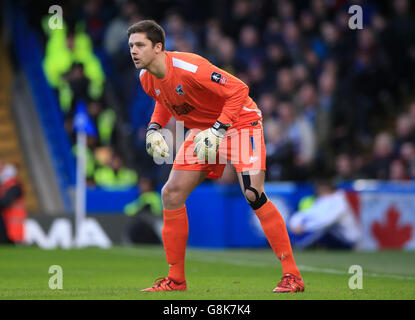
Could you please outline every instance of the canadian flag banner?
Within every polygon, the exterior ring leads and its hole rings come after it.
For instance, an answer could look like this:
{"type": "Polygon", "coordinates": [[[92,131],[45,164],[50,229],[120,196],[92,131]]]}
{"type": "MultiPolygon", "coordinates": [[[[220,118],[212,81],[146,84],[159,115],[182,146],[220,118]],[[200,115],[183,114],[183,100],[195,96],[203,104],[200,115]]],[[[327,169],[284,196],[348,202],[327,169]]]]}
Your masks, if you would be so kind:
{"type": "Polygon", "coordinates": [[[406,193],[379,193],[361,192],[359,195],[359,210],[358,214],[362,230],[362,237],[357,249],[366,250],[387,250],[392,249],[415,250],[415,238],[414,234],[415,228],[415,195],[406,193]]]}

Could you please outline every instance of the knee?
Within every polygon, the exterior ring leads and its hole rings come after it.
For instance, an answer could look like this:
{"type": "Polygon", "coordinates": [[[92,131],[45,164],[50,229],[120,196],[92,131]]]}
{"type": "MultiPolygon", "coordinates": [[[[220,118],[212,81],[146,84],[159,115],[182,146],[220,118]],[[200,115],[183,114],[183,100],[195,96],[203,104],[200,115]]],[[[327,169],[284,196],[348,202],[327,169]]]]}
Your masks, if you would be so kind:
{"type": "Polygon", "coordinates": [[[247,189],[246,189],[244,193],[244,195],[247,201],[249,202],[253,202],[255,201],[257,197],[255,192],[253,190],[247,189]]]}
{"type": "Polygon", "coordinates": [[[163,187],[161,191],[161,195],[162,201],[164,208],[169,209],[175,209],[174,207],[184,204],[182,194],[178,185],[168,183],[163,186],[163,187]]]}
{"type": "Polygon", "coordinates": [[[259,209],[261,207],[267,202],[267,198],[263,190],[258,190],[252,187],[250,187],[245,189],[244,194],[245,197],[249,205],[255,210],[259,209]]]}

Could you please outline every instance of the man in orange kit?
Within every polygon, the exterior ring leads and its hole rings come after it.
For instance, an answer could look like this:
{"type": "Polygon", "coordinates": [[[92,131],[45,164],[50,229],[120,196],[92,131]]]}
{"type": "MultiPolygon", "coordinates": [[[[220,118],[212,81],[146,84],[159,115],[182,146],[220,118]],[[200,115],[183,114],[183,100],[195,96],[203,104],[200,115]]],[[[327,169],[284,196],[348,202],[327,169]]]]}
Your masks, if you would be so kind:
{"type": "Polygon", "coordinates": [[[141,69],[140,80],[143,88],[147,94],[156,100],[154,111],[147,129],[146,140],[146,148],[148,153],[155,158],[169,158],[169,148],[160,131],[173,116],[191,130],[177,153],[168,180],[162,189],[163,215],[164,223],[162,233],[163,243],[169,268],[168,276],[158,279],[152,287],[142,290],[143,292],[186,290],[185,267],[185,252],[189,229],[185,202],[190,193],[206,178],[219,179],[228,160],[235,167],[240,185],[247,201],[258,217],[267,239],[282,265],[283,277],[273,292],[279,293],[304,291],[304,283],[296,266],[284,220],[274,204],[268,200],[264,191],[265,169],[265,148],[262,125],[262,115],[256,104],[249,96],[249,89],[241,80],[213,65],[207,60],[195,54],[182,52],[170,52],[165,50],[165,32],[154,20],[144,20],[130,26],[128,30],[130,53],[136,68],[141,69]]]}

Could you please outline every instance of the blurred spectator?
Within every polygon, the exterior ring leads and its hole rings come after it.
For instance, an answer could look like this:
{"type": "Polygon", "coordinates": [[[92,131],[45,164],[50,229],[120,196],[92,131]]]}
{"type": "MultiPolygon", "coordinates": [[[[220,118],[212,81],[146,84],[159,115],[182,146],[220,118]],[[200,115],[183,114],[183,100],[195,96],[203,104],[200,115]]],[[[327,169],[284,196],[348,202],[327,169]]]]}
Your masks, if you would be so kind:
{"type": "Polygon", "coordinates": [[[415,23],[414,12],[410,10],[410,4],[408,0],[395,0],[388,4],[392,6],[393,13],[386,31],[388,35],[386,44],[391,63],[394,71],[395,79],[399,79],[399,84],[398,82],[400,92],[407,93],[410,91],[409,86],[414,86],[414,75],[413,73],[415,61],[413,57],[413,52],[415,45],[413,41],[415,37],[415,23]]]}
{"type": "Polygon", "coordinates": [[[124,213],[131,218],[127,225],[126,230],[127,241],[130,243],[161,243],[162,238],[161,236],[161,232],[163,221],[162,215],[163,211],[162,202],[160,193],[155,190],[154,181],[149,177],[140,177],[140,179],[138,183],[139,195],[138,199],[126,205],[124,209],[124,213]]]}
{"type": "Polygon", "coordinates": [[[415,100],[413,101],[409,104],[408,110],[408,114],[413,124],[415,124],[415,100]]]}
{"type": "Polygon", "coordinates": [[[276,17],[272,16],[267,20],[263,36],[263,40],[264,40],[266,44],[281,44],[282,42],[281,25],[280,21],[276,17]]]}
{"type": "Polygon", "coordinates": [[[283,42],[286,49],[288,53],[293,60],[297,60],[301,59],[302,54],[301,49],[302,51],[302,45],[300,36],[300,32],[299,28],[295,22],[291,20],[289,20],[283,25],[282,36],[283,42]]]}
{"type": "Polygon", "coordinates": [[[235,55],[236,53],[236,47],[235,43],[231,38],[227,37],[221,37],[220,40],[220,44],[217,48],[217,66],[233,75],[235,75],[244,69],[243,65],[238,61],[235,55]]]}
{"type": "Polygon", "coordinates": [[[336,189],[330,181],[319,181],[316,186],[316,196],[304,198],[300,201],[299,210],[291,216],[288,222],[288,229],[294,236],[292,240],[295,247],[300,248],[304,248],[314,246],[322,246],[331,249],[353,249],[356,245],[361,235],[360,227],[351,207],[348,202],[345,191],[336,189]]]}
{"type": "Polygon", "coordinates": [[[51,87],[57,90],[60,104],[62,109],[65,113],[69,112],[76,103],[78,97],[83,96],[87,93],[89,98],[94,99],[98,99],[102,96],[105,79],[105,75],[100,62],[93,50],[92,42],[90,37],[83,29],[83,23],[79,22],[74,26],[66,27],[65,24],[63,29],[56,29],[52,30],[45,26],[45,31],[48,36],[43,64],[46,77],[51,87]],[[84,86],[88,83],[87,87],[84,86]]]}
{"type": "Polygon", "coordinates": [[[177,12],[172,12],[167,15],[165,24],[163,26],[166,34],[166,38],[165,43],[166,50],[173,51],[180,51],[178,47],[186,46],[180,50],[188,52],[188,51],[197,53],[199,51],[199,47],[198,40],[194,32],[186,24],[183,17],[177,12]]]}
{"type": "Polygon", "coordinates": [[[293,5],[290,1],[286,0],[280,0],[275,4],[277,4],[277,8],[278,16],[279,20],[283,22],[283,23],[287,22],[292,21],[295,19],[295,10],[293,5]]]}
{"type": "Polygon", "coordinates": [[[95,47],[101,47],[106,29],[107,23],[111,18],[114,12],[114,8],[109,1],[101,0],[88,0],[83,3],[83,7],[81,13],[80,20],[85,21],[85,29],[91,38],[92,42],[95,47]]]}
{"type": "Polygon", "coordinates": [[[295,160],[298,165],[306,165],[311,163],[315,154],[315,136],[311,126],[305,119],[303,115],[296,113],[291,103],[284,101],[278,107],[278,115],[282,125],[290,140],[293,142],[295,150],[296,158],[295,160]]]}
{"type": "MultiPolygon", "coordinates": [[[[283,140],[279,139],[276,142],[284,141],[283,145],[289,143],[293,150],[293,165],[296,169],[291,172],[293,174],[292,179],[295,180],[302,180],[307,179],[309,172],[309,167],[313,160],[315,155],[315,137],[311,126],[302,115],[296,113],[292,104],[287,101],[282,101],[278,106],[277,112],[278,114],[278,121],[282,131],[281,134],[275,133],[278,137],[281,135],[283,140]]],[[[272,135],[268,135],[269,139],[272,135]]]]}
{"type": "Polygon", "coordinates": [[[219,56],[221,55],[220,50],[222,51],[223,57],[227,63],[232,63],[233,57],[234,59],[235,46],[232,39],[228,38],[227,40],[231,40],[225,43],[225,38],[222,32],[221,28],[221,24],[219,20],[213,18],[209,20],[206,24],[204,31],[204,40],[205,46],[203,52],[203,56],[215,65],[219,65],[219,56]],[[222,47],[224,47],[223,51],[222,48],[222,47]]]}
{"type": "Polygon", "coordinates": [[[312,126],[316,129],[316,120],[318,111],[318,98],[317,94],[316,89],[312,83],[306,82],[300,87],[297,100],[298,110],[303,114],[305,118],[310,124],[312,126]]]}
{"type": "Polygon", "coordinates": [[[74,107],[77,102],[81,100],[85,101],[90,100],[88,89],[90,82],[86,77],[84,71],[84,66],[79,63],[73,63],[72,67],[67,73],[63,75],[63,80],[66,80],[69,86],[67,91],[61,90],[61,104],[66,112],[68,116],[73,116],[74,107]],[[64,99],[68,99],[68,102],[62,100],[64,99]]]}
{"type": "MultiPolygon", "coordinates": [[[[324,22],[321,26],[321,33],[323,42],[322,43],[323,47],[316,51],[320,59],[325,59],[329,58],[334,59],[338,61],[342,58],[345,52],[343,47],[340,41],[340,34],[338,28],[334,23],[328,22],[324,22]]],[[[316,45],[316,43],[313,44],[316,45]]]]}
{"type": "Polygon", "coordinates": [[[249,68],[254,68],[258,66],[263,64],[265,59],[265,51],[260,41],[258,29],[252,25],[246,25],[241,29],[239,37],[239,47],[236,52],[236,57],[239,62],[249,68]]]}
{"type": "Polygon", "coordinates": [[[278,99],[283,100],[291,100],[295,92],[295,82],[292,71],[290,68],[283,68],[278,71],[277,75],[276,88],[276,94],[278,99]]]}
{"type": "Polygon", "coordinates": [[[113,71],[109,80],[121,105],[130,106],[132,101],[140,90],[140,85],[138,79],[138,73],[136,69],[131,67],[131,57],[129,47],[128,45],[127,30],[130,25],[142,19],[143,20],[142,7],[139,8],[135,1],[129,0],[122,3],[119,10],[119,14],[110,21],[104,37],[104,48],[109,57],[110,67],[113,71]]]}
{"type": "Polygon", "coordinates": [[[318,31],[315,18],[311,11],[309,10],[304,10],[300,12],[299,23],[304,41],[308,43],[312,42],[315,38],[317,38],[319,34],[318,31]]]}
{"type": "Polygon", "coordinates": [[[303,53],[302,60],[306,65],[312,78],[315,79],[320,71],[321,63],[320,59],[317,53],[311,46],[307,46],[304,50],[303,53]]]}
{"type": "Polygon", "coordinates": [[[269,92],[265,92],[259,97],[258,102],[258,107],[261,109],[263,117],[263,121],[265,122],[270,118],[276,118],[277,114],[277,101],[275,95],[269,92]]]}
{"type": "Polygon", "coordinates": [[[114,152],[108,162],[101,167],[95,170],[94,175],[95,183],[97,186],[109,189],[121,189],[130,188],[136,185],[138,180],[137,175],[135,171],[124,166],[124,164],[120,156],[114,152]]]}
{"type": "Polygon", "coordinates": [[[9,237],[8,237],[6,225],[3,218],[2,214],[0,214],[0,245],[7,244],[13,244],[13,240],[12,242],[9,237]]]}
{"type": "Polygon", "coordinates": [[[401,147],[399,157],[403,160],[408,171],[408,174],[411,179],[415,179],[415,143],[411,142],[405,142],[401,147]]]}
{"type": "Polygon", "coordinates": [[[353,74],[351,79],[352,83],[353,92],[356,98],[355,102],[359,111],[356,116],[359,133],[363,138],[369,140],[370,136],[373,131],[373,124],[375,119],[379,119],[383,105],[382,100],[378,99],[380,93],[387,89],[391,86],[389,73],[390,68],[386,58],[385,53],[376,36],[371,28],[365,28],[357,35],[357,45],[353,63],[353,74]]]}
{"type": "Polygon", "coordinates": [[[252,90],[252,94],[250,94],[251,98],[255,100],[257,100],[261,94],[269,90],[269,86],[264,82],[265,76],[266,78],[266,73],[262,64],[258,64],[250,68],[249,72],[250,82],[250,89],[252,90]]]}
{"type": "Polygon", "coordinates": [[[0,239],[7,243],[11,242],[16,243],[22,243],[24,240],[24,225],[27,214],[23,201],[23,188],[17,176],[17,170],[14,165],[3,163],[0,159],[0,211],[1,219],[4,224],[7,234],[7,236],[1,234],[1,226],[0,229],[0,239]]]}
{"type": "Polygon", "coordinates": [[[134,1],[130,0],[122,2],[119,15],[115,16],[108,25],[107,29],[104,35],[104,40],[103,45],[107,53],[112,57],[116,57],[123,49],[123,47],[129,47],[126,45],[128,41],[126,31],[130,25],[134,22],[139,21],[142,17],[139,12],[137,5],[134,1]]]}
{"type": "Polygon", "coordinates": [[[401,181],[408,180],[409,176],[408,175],[407,168],[402,160],[398,159],[396,159],[391,162],[389,170],[389,180],[396,181],[401,181]]]}
{"type": "Polygon", "coordinates": [[[396,121],[395,138],[395,152],[398,153],[404,143],[408,142],[412,142],[415,143],[415,124],[409,116],[408,114],[403,114],[399,116],[398,117],[396,121]]]}
{"type": "Polygon", "coordinates": [[[236,39],[240,34],[242,27],[248,25],[259,25],[260,16],[254,12],[258,11],[256,9],[254,1],[246,0],[237,0],[232,2],[231,14],[229,18],[225,22],[225,27],[226,31],[232,38],[236,39]]]}
{"type": "Polygon", "coordinates": [[[271,43],[266,46],[266,55],[267,57],[264,65],[266,69],[266,82],[270,90],[276,90],[280,85],[276,85],[279,78],[275,76],[276,72],[291,67],[292,63],[291,59],[285,50],[285,48],[281,44],[271,43]]]}
{"type": "Polygon", "coordinates": [[[293,66],[292,71],[294,79],[298,86],[300,86],[304,85],[307,81],[311,81],[309,73],[307,67],[302,63],[297,63],[293,66]]]}
{"type": "Polygon", "coordinates": [[[108,108],[103,101],[98,100],[89,102],[87,106],[88,112],[94,124],[97,129],[98,135],[98,145],[114,145],[115,137],[115,128],[116,116],[115,112],[112,108],[108,108]]]}
{"type": "Polygon", "coordinates": [[[268,119],[264,124],[264,131],[267,155],[266,162],[267,169],[266,174],[266,178],[269,180],[288,180],[298,176],[294,163],[294,144],[284,135],[283,128],[281,123],[272,119],[268,119]]]}
{"type": "Polygon", "coordinates": [[[325,71],[320,76],[318,80],[317,113],[315,123],[317,144],[320,156],[324,159],[323,161],[327,166],[332,160],[332,156],[333,150],[332,146],[333,140],[332,136],[333,128],[333,115],[338,108],[337,80],[335,75],[333,72],[325,71]]]}
{"type": "Polygon", "coordinates": [[[312,0],[310,6],[310,8],[318,24],[321,24],[323,21],[328,20],[328,10],[329,10],[327,2],[323,0],[312,0]]]}
{"type": "Polygon", "coordinates": [[[138,185],[138,189],[140,193],[138,199],[126,205],[124,209],[125,214],[129,216],[133,216],[139,214],[144,211],[148,210],[147,211],[156,216],[161,216],[163,212],[161,197],[160,193],[155,190],[154,181],[148,177],[144,176],[139,178],[138,185]]]}
{"type": "Polygon", "coordinates": [[[349,182],[355,179],[356,179],[355,169],[354,168],[352,158],[349,154],[345,153],[344,153],[337,155],[335,162],[335,166],[336,172],[335,181],[338,183],[345,182],[349,182]]]}
{"type": "Polygon", "coordinates": [[[392,161],[394,157],[394,150],[393,146],[394,142],[393,137],[390,133],[382,132],[375,136],[372,158],[369,165],[369,174],[372,179],[387,180],[389,176],[389,169],[392,161]]]}

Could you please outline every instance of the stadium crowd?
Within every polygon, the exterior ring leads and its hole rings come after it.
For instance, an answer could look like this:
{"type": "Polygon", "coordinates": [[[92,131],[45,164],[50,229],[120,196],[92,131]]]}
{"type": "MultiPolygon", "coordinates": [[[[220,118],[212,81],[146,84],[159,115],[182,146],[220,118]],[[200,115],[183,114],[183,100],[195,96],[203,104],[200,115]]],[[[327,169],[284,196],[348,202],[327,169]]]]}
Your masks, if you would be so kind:
{"type": "MultiPolygon", "coordinates": [[[[322,174],[330,175],[338,181],[346,181],[356,179],[406,180],[415,178],[415,12],[413,4],[407,0],[377,1],[313,0],[309,1],[265,0],[204,1],[198,2],[181,0],[169,1],[119,1],[89,0],[82,3],[74,2],[63,9],[77,14],[69,15],[84,22],[85,30],[92,42],[95,51],[102,50],[108,58],[104,60],[113,75],[105,80],[111,82],[126,113],[117,119],[130,129],[131,145],[139,171],[157,170],[144,148],[145,130],[152,111],[152,102],[141,90],[137,72],[132,65],[126,34],[127,27],[140,19],[153,18],[166,29],[166,50],[187,51],[202,55],[218,66],[240,78],[249,86],[251,96],[262,110],[267,150],[267,181],[288,180],[301,181],[310,180],[322,174]],[[348,9],[354,3],[363,8],[363,30],[350,30],[348,9]]],[[[81,74],[81,68],[75,64],[74,75],[81,74]]],[[[96,99],[91,99],[95,104],[91,109],[97,112],[96,99]]],[[[107,108],[100,106],[99,112],[107,108]]]]}

